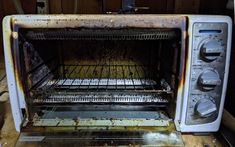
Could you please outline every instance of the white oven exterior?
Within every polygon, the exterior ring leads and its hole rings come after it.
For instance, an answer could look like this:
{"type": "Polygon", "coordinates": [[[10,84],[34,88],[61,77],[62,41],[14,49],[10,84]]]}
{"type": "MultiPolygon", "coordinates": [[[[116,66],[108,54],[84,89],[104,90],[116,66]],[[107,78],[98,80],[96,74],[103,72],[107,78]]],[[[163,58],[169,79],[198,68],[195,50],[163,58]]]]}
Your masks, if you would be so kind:
{"type": "Polygon", "coordinates": [[[226,92],[230,60],[231,45],[232,33],[232,22],[230,17],[222,16],[205,15],[201,16],[190,15],[189,18],[188,30],[188,34],[192,34],[189,36],[188,51],[188,64],[186,64],[185,83],[184,88],[182,91],[182,100],[179,96],[177,99],[176,117],[174,119],[177,129],[182,132],[214,132],[218,131],[220,124],[223,112],[224,105],[226,92]],[[194,38],[193,39],[194,24],[198,22],[218,23],[226,23],[228,26],[228,30],[226,44],[227,44],[226,49],[226,56],[224,72],[223,78],[223,82],[220,102],[220,106],[218,109],[218,117],[213,122],[201,124],[193,125],[187,125],[186,122],[187,107],[189,99],[188,98],[190,91],[190,75],[193,71],[192,64],[192,54],[194,38]]]}
{"type": "MultiPolygon", "coordinates": [[[[12,39],[18,39],[18,33],[12,30],[17,30],[17,24],[24,27],[37,28],[53,28],[74,27],[80,23],[82,23],[78,20],[96,20],[96,18],[102,19],[104,18],[109,20],[108,25],[115,26],[115,21],[121,20],[123,16],[124,17],[129,19],[138,20],[139,18],[143,19],[141,21],[155,20],[159,18],[163,19],[169,17],[185,17],[187,25],[186,31],[182,33],[186,35],[184,35],[184,40],[188,42],[186,47],[186,61],[184,66],[184,82],[181,87],[178,88],[175,113],[174,122],[178,131],[185,132],[212,132],[217,131],[220,125],[224,105],[227,81],[228,77],[230,58],[231,43],[232,31],[232,22],[230,18],[226,16],[202,15],[14,15],[10,16],[6,16],[3,21],[3,37],[6,69],[8,85],[11,107],[15,125],[16,130],[20,132],[21,125],[23,121],[23,115],[21,109],[26,107],[24,97],[25,96],[17,74],[16,67],[16,63],[13,58],[15,55],[12,50],[13,46],[12,39]],[[225,35],[226,40],[225,41],[224,56],[225,54],[224,61],[220,64],[224,64],[224,69],[223,74],[221,82],[222,83],[220,95],[220,103],[217,109],[218,115],[214,121],[207,123],[191,124],[187,124],[186,120],[189,114],[187,114],[191,89],[191,75],[194,70],[192,65],[194,58],[193,54],[195,54],[194,49],[199,47],[195,47],[194,40],[195,42],[194,29],[194,25],[197,23],[210,23],[214,24],[218,23],[220,24],[222,23],[226,25],[227,32],[225,35]],[[70,23],[70,21],[66,21],[67,17],[77,23],[70,23]],[[117,19],[111,19],[113,18],[119,18],[117,19]]],[[[161,27],[167,27],[166,25],[161,27]]],[[[210,63],[207,64],[210,66],[210,63]]]]}

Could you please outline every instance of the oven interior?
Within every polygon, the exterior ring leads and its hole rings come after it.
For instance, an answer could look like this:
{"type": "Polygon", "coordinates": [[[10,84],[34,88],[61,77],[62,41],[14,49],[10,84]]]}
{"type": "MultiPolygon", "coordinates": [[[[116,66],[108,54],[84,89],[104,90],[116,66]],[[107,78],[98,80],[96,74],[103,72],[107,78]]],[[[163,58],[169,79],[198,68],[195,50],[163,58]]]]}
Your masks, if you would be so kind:
{"type": "Polygon", "coordinates": [[[181,33],[180,29],[118,28],[79,28],[45,29],[19,29],[19,59],[21,77],[23,82],[25,97],[27,108],[25,116],[26,117],[24,127],[30,125],[34,127],[54,127],[58,126],[63,127],[110,127],[114,128],[122,127],[145,126],[160,127],[169,126],[174,116],[178,82],[180,70],[181,44],[181,33]]]}

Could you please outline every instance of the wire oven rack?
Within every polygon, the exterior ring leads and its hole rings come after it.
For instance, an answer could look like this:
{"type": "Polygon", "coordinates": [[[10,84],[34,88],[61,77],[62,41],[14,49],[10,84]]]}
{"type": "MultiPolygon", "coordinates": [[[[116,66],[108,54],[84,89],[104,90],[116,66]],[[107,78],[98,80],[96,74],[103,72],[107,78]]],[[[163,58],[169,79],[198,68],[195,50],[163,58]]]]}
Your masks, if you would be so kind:
{"type": "Polygon", "coordinates": [[[34,93],[34,102],[37,103],[57,103],[72,102],[89,103],[94,102],[111,103],[151,103],[168,102],[164,97],[172,92],[170,86],[164,79],[158,80],[158,74],[157,69],[151,66],[141,65],[62,65],[58,67],[56,72],[59,73],[56,77],[53,73],[48,74],[50,78],[48,80],[44,81],[38,86],[31,91],[34,93]]]}

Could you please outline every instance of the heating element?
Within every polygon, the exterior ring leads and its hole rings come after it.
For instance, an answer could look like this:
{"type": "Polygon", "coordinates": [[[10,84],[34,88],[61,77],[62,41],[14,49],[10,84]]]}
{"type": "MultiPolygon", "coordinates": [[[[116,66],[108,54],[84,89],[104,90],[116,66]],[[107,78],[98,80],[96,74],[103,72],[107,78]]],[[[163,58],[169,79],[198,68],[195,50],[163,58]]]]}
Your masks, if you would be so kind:
{"type": "Polygon", "coordinates": [[[132,28],[134,29],[115,29],[117,30],[109,29],[82,29],[78,30],[74,29],[50,29],[46,31],[44,30],[36,29],[33,31],[22,30],[25,34],[26,33],[25,37],[31,40],[163,40],[175,38],[179,35],[179,33],[174,31],[175,30],[163,29],[136,29],[132,28]]]}

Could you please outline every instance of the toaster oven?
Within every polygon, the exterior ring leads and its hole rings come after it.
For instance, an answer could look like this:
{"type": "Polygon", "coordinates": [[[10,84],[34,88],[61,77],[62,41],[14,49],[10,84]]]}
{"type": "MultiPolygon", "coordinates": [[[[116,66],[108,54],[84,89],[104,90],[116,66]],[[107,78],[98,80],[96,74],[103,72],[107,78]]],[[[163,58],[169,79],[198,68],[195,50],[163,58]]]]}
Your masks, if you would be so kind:
{"type": "Polygon", "coordinates": [[[204,15],[14,15],[5,17],[3,21],[3,33],[6,69],[11,106],[15,127],[17,131],[29,133],[64,132],[76,132],[80,135],[89,132],[93,141],[98,136],[112,137],[116,135],[119,140],[121,135],[134,139],[135,135],[125,135],[129,133],[153,132],[146,137],[156,137],[156,132],[175,132],[175,136],[180,132],[213,132],[219,129],[224,103],[228,75],[230,56],[232,26],[231,19],[226,16],[204,15]]]}

